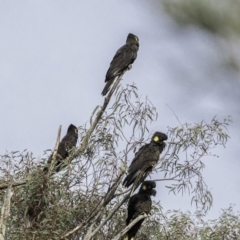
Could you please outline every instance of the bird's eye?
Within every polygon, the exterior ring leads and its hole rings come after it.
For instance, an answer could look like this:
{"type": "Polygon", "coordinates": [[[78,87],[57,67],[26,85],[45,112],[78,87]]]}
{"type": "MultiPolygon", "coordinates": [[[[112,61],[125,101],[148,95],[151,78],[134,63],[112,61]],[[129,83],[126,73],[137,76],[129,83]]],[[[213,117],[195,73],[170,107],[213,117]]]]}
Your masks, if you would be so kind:
{"type": "Polygon", "coordinates": [[[155,136],[153,140],[156,142],[160,141],[159,140],[159,137],[157,136],[155,136]]]}

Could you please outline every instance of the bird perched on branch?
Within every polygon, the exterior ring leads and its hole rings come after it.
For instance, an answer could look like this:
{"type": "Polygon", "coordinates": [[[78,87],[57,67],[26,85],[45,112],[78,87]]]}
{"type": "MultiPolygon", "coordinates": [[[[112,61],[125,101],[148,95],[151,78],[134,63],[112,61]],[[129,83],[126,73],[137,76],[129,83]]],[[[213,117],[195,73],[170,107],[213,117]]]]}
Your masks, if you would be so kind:
{"type": "MultiPolygon", "coordinates": [[[[128,203],[128,216],[126,220],[126,224],[129,225],[129,223],[135,219],[140,215],[145,213],[149,214],[151,210],[152,204],[151,196],[155,196],[156,194],[156,183],[153,181],[144,181],[141,186],[139,192],[131,197],[128,203]]],[[[140,228],[142,223],[143,223],[144,219],[143,219],[139,221],[124,235],[124,240],[132,240],[135,236],[140,228]]]]}
{"type": "Polygon", "coordinates": [[[111,85],[114,81],[114,80],[117,76],[121,75],[122,72],[128,68],[130,69],[131,67],[130,65],[134,62],[137,57],[137,53],[139,48],[139,41],[138,37],[131,33],[129,33],[126,42],[126,44],[121,47],[116,53],[113,59],[110,64],[110,66],[106,74],[106,76],[105,80],[106,84],[102,92],[103,96],[107,94],[111,85]]]}
{"type": "MultiPolygon", "coordinates": [[[[56,155],[56,163],[53,170],[57,172],[60,171],[60,166],[64,159],[68,157],[69,156],[69,152],[71,151],[73,147],[76,147],[76,145],[78,138],[78,131],[77,127],[72,124],[70,124],[68,128],[67,133],[63,138],[59,144],[56,155]]],[[[48,162],[48,166],[43,169],[44,172],[48,172],[48,169],[53,159],[53,154],[49,157],[48,162]]]]}
{"type": "Polygon", "coordinates": [[[156,165],[158,163],[160,155],[164,149],[166,145],[164,141],[168,139],[167,135],[163,133],[159,132],[155,132],[153,136],[152,137],[151,142],[142,146],[135,155],[135,156],[130,165],[128,170],[128,174],[126,178],[124,179],[123,184],[125,187],[129,187],[130,185],[134,183],[133,191],[139,186],[142,181],[146,178],[156,165]]]}

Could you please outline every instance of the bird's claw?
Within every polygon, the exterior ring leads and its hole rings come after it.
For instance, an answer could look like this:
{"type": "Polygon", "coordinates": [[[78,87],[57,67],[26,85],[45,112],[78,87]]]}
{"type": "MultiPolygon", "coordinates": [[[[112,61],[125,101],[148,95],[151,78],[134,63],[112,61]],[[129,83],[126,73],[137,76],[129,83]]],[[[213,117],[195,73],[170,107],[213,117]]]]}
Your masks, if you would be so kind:
{"type": "Polygon", "coordinates": [[[130,70],[132,69],[132,64],[129,64],[127,69],[130,70]]]}

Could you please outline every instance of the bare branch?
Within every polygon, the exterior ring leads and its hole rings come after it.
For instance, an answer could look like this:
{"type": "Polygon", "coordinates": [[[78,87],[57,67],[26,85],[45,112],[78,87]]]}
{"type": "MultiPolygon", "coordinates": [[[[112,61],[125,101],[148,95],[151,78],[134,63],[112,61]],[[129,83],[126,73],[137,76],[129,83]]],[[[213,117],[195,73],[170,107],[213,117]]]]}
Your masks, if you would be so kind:
{"type": "Polygon", "coordinates": [[[85,240],[89,240],[93,237],[94,237],[97,232],[105,225],[108,220],[112,218],[112,217],[115,213],[122,205],[130,196],[130,194],[127,194],[122,200],[112,211],[104,220],[92,233],[92,234],[88,236],[90,237],[83,239],[85,240]]]}
{"type": "Polygon", "coordinates": [[[4,181],[4,183],[0,183],[0,190],[2,190],[7,189],[10,184],[13,188],[14,187],[26,184],[27,182],[27,180],[22,180],[16,181],[14,182],[10,180],[11,181],[4,181]]]}
{"type": "Polygon", "coordinates": [[[177,177],[181,174],[178,175],[174,177],[170,178],[159,179],[155,179],[151,181],[169,181],[170,180],[179,181],[182,179],[176,179],[176,177],[177,177]]]}
{"type": "Polygon", "coordinates": [[[52,173],[55,167],[56,162],[57,160],[56,161],[57,151],[59,146],[61,135],[61,129],[62,125],[60,125],[58,131],[57,139],[56,142],[55,147],[53,153],[50,157],[51,159],[51,163],[47,174],[49,177],[52,173]]]}
{"type": "Polygon", "coordinates": [[[136,218],[126,227],[118,234],[111,240],[118,240],[126,234],[135,224],[141,220],[146,218],[147,216],[147,214],[143,213],[145,214],[140,215],[136,218]]]}
{"type": "MultiPolygon", "coordinates": [[[[102,207],[106,206],[111,200],[113,197],[110,199],[108,193],[107,198],[103,203],[104,204],[98,205],[96,207],[90,215],[88,219],[83,222],[82,222],[76,227],[70,231],[64,234],[60,237],[60,239],[64,239],[69,236],[71,235],[83,227],[86,223],[90,222],[93,218],[98,219],[101,213],[102,207]],[[106,200],[108,201],[106,204],[106,200]]],[[[88,230],[88,238],[86,235],[85,238],[86,240],[89,239],[95,235],[98,231],[114,214],[128,198],[129,198],[130,194],[127,194],[123,199],[113,210],[109,215],[98,227],[95,231],[90,234],[88,230]]],[[[118,180],[115,184],[118,186],[117,182],[121,179],[123,175],[123,171],[122,170],[117,178],[118,180]]],[[[114,186],[114,191],[115,189],[116,191],[115,186],[114,184],[111,189],[108,191],[112,193],[112,190],[114,186]]],[[[91,226],[94,225],[93,223],[91,226]]]]}
{"type": "Polygon", "coordinates": [[[92,226],[90,226],[84,239],[82,240],[89,239],[91,238],[89,237],[93,229],[94,225],[94,224],[94,223],[90,225],[92,226]]]}
{"type": "Polygon", "coordinates": [[[106,194],[106,195],[104,203],[104,207],[105,206],[115,197],[115,194],[116,190],[120,183],[122,179],[122,177],[124,173],[124,168],[122,167],[120,167],[121,170],[115,181],[112,186],[111,186],[106,194]]]}
{"type": "Polygon", "coordinates": [[[5,235],[7,222],[9,215],[10,209],[10,205],[12,193],[12,185],[9,185],[9,186],[5,194],[4,201],[1,212],[0,227],[0,240],[4,240],[5,239],[5,235]]]}
{"type": "Polygon", "coordinates": [[[113,93],[122,79],[123,76],[127,70],[126,68],[126,70],[122,72],[122,74],[118,77],[106,98],[105,97],[104,103],[101,109],[97,114],[96,118],[95,119],[86,133],[86,134],[83,139],[81,144],[75,152],[75,153],[69,156],[66,160],[66,162],[70,162],[69,163],[75,158],[82,154],[87,147],[88,146],[88,142],[90,137],[97,125],[107,107],[109,103],[113,93]]]}

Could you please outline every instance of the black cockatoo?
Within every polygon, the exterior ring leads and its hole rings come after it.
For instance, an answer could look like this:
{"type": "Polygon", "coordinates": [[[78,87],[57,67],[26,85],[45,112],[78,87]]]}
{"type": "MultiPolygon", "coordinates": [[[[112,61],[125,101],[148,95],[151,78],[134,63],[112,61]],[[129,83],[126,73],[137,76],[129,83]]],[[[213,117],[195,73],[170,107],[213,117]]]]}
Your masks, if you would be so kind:
{"type": "Polygon", "coordinates": [[[139,48],[139,41],[138,37],[131,33],[129,33],[126,42],[126,44],[121,47],[116,53],[113,59],[110,64],[110,66],[106,74],[106,76],[105,80],[106,84],[102,92],[103,96],[107,94],[111,85],[114,81],[114,79],[118,76],[133,63],[137,57],[137,53],[139,48]]]}
{"type": "MultiPolygon", "coordinates": [[[[144,213],[149,214],[151,210],[152,204],[151,196],[155,196],[156,194],[156,183],[153,181],[144,181],[141,186],[138,193],[136,194],[131,197],[128,203],[128,216],[126,220],[126,224],[129,225],[129,223],[135,219],[140,215],[144,213]]],[[[144,219],[143,219],[139,221],[124,235],[124,240],[131,240],[134,238],[141,226],[144,221],[144,219]]]]}
{"type": "Polygon", "coordinates": [[[160,155],[164,149],[166,145],[164,141],[168,139],[167,135],[163,133],[159,132],[155,132],[153,136],[152,137],[151,142],[142,146],[135,155],[135,156],[130,165],[128,170],[128,174],[126,178],[124,179],[123,184],[125,187],[129,187],[130,185],[134,183],[136,189],[140,184],[146,178],[156,165],[158,163],[160,155]]]}
{"type": "MultiPolygon", "coordinates": [[[[71,151],[73,147],[76,147],[76,145],[78,138],[78,131],[77,127],[72,124],[70,124],[68,128],[67,133],[63,138],[59,144],[56,155],[56,164],[54,170],[56,172],[58,172],[60,170],[60,166],[64,159],[68,157],[69,156],[69,152],[71,151]]],[[[49,165],[51,164],[52,158],[53,156],[51,155],[48,160],[48,166],[44,168],[43,172],[48,172],[49,165]]]]}

